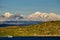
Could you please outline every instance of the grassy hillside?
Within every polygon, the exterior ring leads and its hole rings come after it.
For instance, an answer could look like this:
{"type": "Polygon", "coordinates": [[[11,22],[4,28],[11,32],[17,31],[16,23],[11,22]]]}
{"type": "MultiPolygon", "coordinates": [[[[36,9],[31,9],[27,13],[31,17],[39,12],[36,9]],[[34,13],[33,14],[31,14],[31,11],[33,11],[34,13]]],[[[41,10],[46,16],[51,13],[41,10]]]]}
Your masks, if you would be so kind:
{"type": "Polygon", "coordinates": [[[39,24],[28,26],[22,26],[24,27],[20,26],[12,26],[4,27],[0,27],[0,36],[35,36],[48,35],[60,35],[60,21],[49,21],[51,22],[46,22],[39,24]]]}

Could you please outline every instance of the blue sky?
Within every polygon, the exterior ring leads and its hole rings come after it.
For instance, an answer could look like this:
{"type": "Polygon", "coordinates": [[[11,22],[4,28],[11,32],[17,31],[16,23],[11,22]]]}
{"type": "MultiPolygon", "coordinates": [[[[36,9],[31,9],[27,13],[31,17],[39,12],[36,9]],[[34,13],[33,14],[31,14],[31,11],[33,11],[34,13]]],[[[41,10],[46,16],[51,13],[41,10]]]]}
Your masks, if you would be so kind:
{"type": "Polygon", "coordinates": [[[51,12],[55,13],[60,14],[60,0],[0,0],[0,14],[2,14],[6,12],[10,12],[14,14],[16,13],[19,14],[20,13],[21,14],[25,14],[25,15],[36,12],[36,11],[45,12],[51,13],[51,12]]]}

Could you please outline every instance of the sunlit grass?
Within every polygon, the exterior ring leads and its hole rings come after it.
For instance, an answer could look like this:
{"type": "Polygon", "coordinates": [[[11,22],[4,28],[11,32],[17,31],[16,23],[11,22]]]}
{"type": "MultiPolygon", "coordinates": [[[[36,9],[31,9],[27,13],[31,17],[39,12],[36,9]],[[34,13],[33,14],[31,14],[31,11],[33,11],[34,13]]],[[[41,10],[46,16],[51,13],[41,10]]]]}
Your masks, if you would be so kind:
{"type": "Polygon", "coordinates": [[[41,24],[32,25],[30,26],[14,26],[2,27],[0,29],[0,36],[34,36],[47,35],[60,35],[60,21],[51,21],[49,22],[45,22],[41,24]]]}

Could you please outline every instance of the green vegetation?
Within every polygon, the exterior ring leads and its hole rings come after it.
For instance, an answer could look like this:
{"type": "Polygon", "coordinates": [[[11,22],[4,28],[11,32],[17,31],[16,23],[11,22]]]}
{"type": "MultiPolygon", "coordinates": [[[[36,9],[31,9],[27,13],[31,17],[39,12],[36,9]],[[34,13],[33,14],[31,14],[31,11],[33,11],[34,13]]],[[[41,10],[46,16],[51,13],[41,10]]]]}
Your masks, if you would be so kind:
{"type": "Polygon", "coordinates": [[[12,26],[4,27],[0,27],[0,36],[35,36],[48,35],[53,35],[51,36],[56,35],[60,35],[60,21],[49,21],[51,22],[46,22],[39,24],[27,26],[22,26],[24,27],[20,26],[12,26]]]}

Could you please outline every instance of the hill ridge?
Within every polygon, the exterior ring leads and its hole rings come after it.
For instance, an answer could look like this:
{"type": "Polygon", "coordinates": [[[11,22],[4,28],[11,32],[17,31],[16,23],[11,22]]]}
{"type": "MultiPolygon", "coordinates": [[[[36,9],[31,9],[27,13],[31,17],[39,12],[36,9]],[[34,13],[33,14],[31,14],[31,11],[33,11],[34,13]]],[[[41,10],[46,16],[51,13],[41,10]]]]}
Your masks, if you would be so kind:
{"type": "Polygon", "coordinates": [[[47,22],[43,22],[45,23],[38,24],[27,26],[22,26],[24,27],[20,26],[14,26],[8,27],[10,26],[7,27],[2,28],[4,27],[0,28],[0,36],[34,36],[47,35],[52,35],[50,36],[56,35],[60,35],[60,21],[49,21],[47,22]]]}

